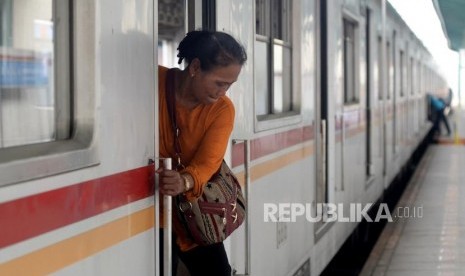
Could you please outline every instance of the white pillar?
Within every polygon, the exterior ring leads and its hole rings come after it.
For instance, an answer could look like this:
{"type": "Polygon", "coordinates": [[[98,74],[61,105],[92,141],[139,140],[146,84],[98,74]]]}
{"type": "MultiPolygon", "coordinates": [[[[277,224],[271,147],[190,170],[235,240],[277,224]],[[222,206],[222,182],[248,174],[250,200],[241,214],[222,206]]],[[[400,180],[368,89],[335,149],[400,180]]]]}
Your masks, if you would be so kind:
{"type": "Polygon", "coordinates": [[[461,100],[462,82],[463,70],[464,66],[463,62],[464,64],[465,49],[463,49],[459,51],[459,57],[458,76],[458,89],[457,93],[458,97],[459,106],[460,110],[462,106],[461,100]]]}

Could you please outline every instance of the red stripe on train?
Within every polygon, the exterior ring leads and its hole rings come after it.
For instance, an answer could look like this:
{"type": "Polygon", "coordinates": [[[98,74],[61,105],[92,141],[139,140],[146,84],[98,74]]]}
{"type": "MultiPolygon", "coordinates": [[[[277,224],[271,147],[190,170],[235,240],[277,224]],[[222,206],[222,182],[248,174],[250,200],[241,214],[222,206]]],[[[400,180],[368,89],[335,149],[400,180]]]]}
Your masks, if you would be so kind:
{"type": "Polygon", "coordinates": [[[76,222],[147,197],[153,194],[153,189],[149,179],[153,166],[148,166],[112,175],[35,195],[0,204],[0,248],[2,248],[76,222]]]}
{"type": "MultiPolygon", "coordinates": [[[[279,151],[306,141],[314,140],[313,124],[308,126],[302,127],[279,133],[273,134],[266,136],[254,139],[250,143],[250,156],[251,160],[255,160],[259,158],[279,151]]],[[[244,143],[233,145],[232,152],[232,167],[236,167],[240,165],[244,164],[244,143]]]]}

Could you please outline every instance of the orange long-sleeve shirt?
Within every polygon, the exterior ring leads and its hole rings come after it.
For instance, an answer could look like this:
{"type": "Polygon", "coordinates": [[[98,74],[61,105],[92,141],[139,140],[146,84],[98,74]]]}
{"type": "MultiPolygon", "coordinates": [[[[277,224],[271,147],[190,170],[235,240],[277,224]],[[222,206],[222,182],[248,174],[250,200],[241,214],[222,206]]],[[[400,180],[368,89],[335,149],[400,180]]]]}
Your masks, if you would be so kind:
{"type": "MultiPolygon", "coordinates": [[[[176,118],[180,131],[179,141],[180,139],[182,165],[183,163],[186,167],[181,173],[187,172],[194,178],[193,188],[186,194],[189,199],[200,196],[203,190],[204,185],[219,168],[223,159],[234,123],[235,110],[231,100],[224,95],[214,103],[209,105],[200,104],[193,109],[190,109],[176,102],[176,118]]],[[[165,84],[167,72],[167,68],[160,66],[158,67],[159,87],[159,147],[161,157],[171,157],[175,161],[174,140],[172,126],[167,110],[165,84]]],[[[177,216],[173,216],[173,226],[178,238],[177,242],[181,250],[185,251],[195,246],[186,236],[179,221],[177,220],[177,216]]]]}

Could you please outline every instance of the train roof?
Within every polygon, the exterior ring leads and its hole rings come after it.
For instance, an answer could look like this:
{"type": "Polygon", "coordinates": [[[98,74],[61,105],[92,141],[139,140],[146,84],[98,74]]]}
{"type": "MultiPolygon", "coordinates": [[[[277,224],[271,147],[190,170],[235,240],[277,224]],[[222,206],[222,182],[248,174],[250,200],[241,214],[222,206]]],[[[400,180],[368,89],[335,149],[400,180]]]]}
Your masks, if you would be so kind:
{"type": "Polygon", "coordinates": [[[397,22],[405,27],[408,31],[411,37],[415,40],[418,45],[421,45],[422,48],[429,53],[430,53],[426,46],[425,46],[423,42],[404,20],[394,7],[389,1],[386,1],[387,11],[387,15],[397,22]]]}

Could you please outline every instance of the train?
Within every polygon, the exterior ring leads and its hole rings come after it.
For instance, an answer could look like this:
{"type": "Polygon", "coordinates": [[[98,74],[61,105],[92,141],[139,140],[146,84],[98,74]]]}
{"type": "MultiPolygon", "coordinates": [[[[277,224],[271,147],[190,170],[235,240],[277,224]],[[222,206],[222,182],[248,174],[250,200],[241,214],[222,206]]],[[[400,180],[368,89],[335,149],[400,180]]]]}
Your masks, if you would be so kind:
{"type": "Polygon", "coordinates": [[[43,0],[39,1],[9,0],[1,2],[0,64],[0,275],[159,275],[159,197],[151,176],[158,159],[158,65],[177,67],[176,47],[187,31],[201,28],[224,31],[238,39],[246,49],[248,57],[238,80],[227,92],[236,109],[235,125],[225,157],[240,181],[247,200],[247,219],[224,243],[235,275],[320,275],[361,221],[355,218],[347,221],[316,219],[310,222],[303,213],[312,218],[327,217],[331,205],[344,206],[347,213],[351,204],[369,204],[385,200],[385,193],[431,130],[427,94],[446,92],[447,82],[430,53],[386,0],[259,0],[185,1],[163,0],[43,0]]]}

